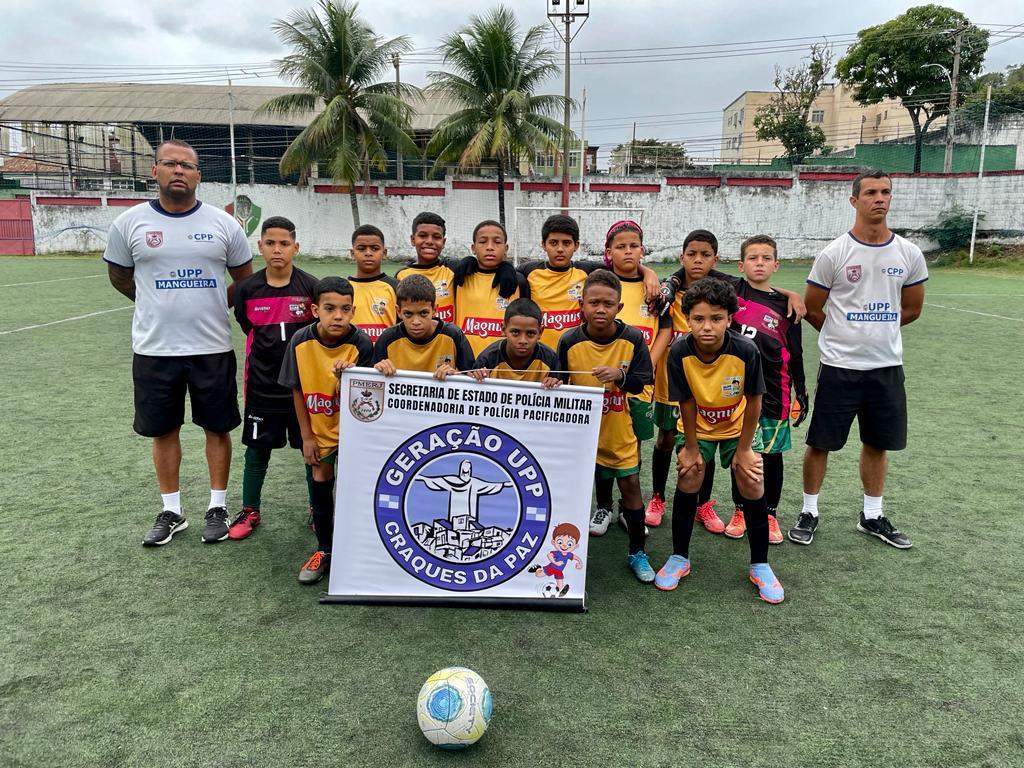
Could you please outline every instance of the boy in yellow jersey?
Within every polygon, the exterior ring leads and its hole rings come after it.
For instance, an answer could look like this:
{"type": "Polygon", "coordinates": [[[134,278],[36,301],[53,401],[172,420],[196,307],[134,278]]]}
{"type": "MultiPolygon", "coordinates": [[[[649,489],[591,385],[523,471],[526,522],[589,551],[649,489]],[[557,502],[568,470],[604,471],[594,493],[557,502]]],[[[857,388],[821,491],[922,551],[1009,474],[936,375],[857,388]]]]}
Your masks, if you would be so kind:
{"type": "Polygon", "coordinates": [[[488,378],[535,382],[544,382],[558,365],[555,351],[540,341],[543,325],[541,310],[532,299],[521,298],[512,302],[506,310],[503,327],[505,338],[490,345],[477,357],[475,368],[469,375],[478,381],[488,378]]]}
{"type": "MultiPolygon", "coordinates": [[[[658,431],[652,458],[652,494],[645,513],[645,524],[654,527],[661,525],[665,509],[665,490],[673,452],[679,410],[669,397],[666,357],[662,356],[656,368],[653,417],[658,431]]],[[[675,274],[682,277],[680,287],[684,290],[696,281],[708,276],[726,276],[714,270],[718,257],[718,242],[714,234],[706,230],[694,230],[686,236],[680,256],[681,270],[675,274]]],[[[710,533],[719,534],[724,532],[725,525],[714,510],[715,502],[710,498],[714,477],[714,464],[707,466],[704,482],[699,492],[697,518],[710,533]]],[[[676,293],[666,313],[671,321],[672,343],[683,337],[689,330],[682,308],[683,291],[676,293]]]]}
{"type": "Polygon", "coordinates": [[[438,318],[446,322],[455,322],[455,277],[450,260],[440,257],[446,242],[446,222],[440,215],[430,212],[420,212],[413,220],[410,241],[416,253],[416,259],[414,263],[398,271],[395,276],[398,281],[413,274],[421,274],[431,281],[434,286],[436,295],[436,309],[438,318]]]}
{"type": "MultiPolygon", "coordinates": [[[[654,311],[649,306],[640,270],[644,251],[641,228],[635,221],[626,220],[617,222],[608,229],[605,242],[605,260],[621,282],[621,300],[623,305],[618,318],[640,331],[648,347],[653,367],[657,364],[671,342],[671,322],[669,318],[654,311]]],[[[630,396],[628,402],[635,435],[640,443],[654,437],[653,406],[654,387],[652,382],[643,391],[630,396]]],[[[612,485],[609,479],[603,478],[596,483],[596,508],[591,532],[600,535],[606,531],[612,508],[612,485]]],[[[626,522],[620,513],[619,523],[625,527],[626,522]]]]}
{"type": "Polygon", "coordinates": [[[584,323],[564,334],[559,343],[557,377],[571,384],[603,387],[605,391],[597,454],[596,479],[617,480],[621,496],[620,508],[626,523],[628,535],[628,565],[639,581],[650,584],[656,577],[644,549],[643,504],[639,480],[640,462],[639,447],[626,400],[628,394],[637,394],[653,383],[653,370],[647,345],[640,331],[615,318],[622,308],[620,280],[608,270],[596,270],[585,280],[581,305],[584,323]]]}
{"type": "Polygon", "coordinates": [[[464,332],[475,355],[479,354],[494,341],[502,338],[504,313],[510,303],[516,299],[530,296],[529,287],[525,277],[504,260],[508,252],[507,234],[503,225],[493,220],[485,220],[477,225],[473,233],[472,256],[466,257],[456,270],[457,298],[455,312],[457,326],[464,332]]]}
{"type": "Polygon", "coordinates": [[[430,372],[442,382],[447,376],[458,371],[467,371],[473,368],[474,356],[464,334],[455,326],[436,317],[436,298],[433,284],[424,275],[414,274],[403,279],[398,285],[397,296],[399,323],[386,330],[376,343],[373,352],[373,367],[386,376],[394,375],[398,370],[430,372]]]}
{"type": "MultiPolygon", "coordinates": [[[[587,275],[597,269],[607,268],[603,263],[595,261],[574,261],[573,258],[579,247],[580,232],[578,223],[571,217],[559,213],[546,218],[541,231],[541,245],[547,257],[546,261],[534,261],[520,266],[520,271],[526,276],[530,289],[530,297],[538,304],[543,314],[542,342],[555,350],[562,334],[581,323],[580,300],[583,283],[587,275]]],[[[660,284],[656,272],[641,265],[640,269],[647,298],[653,300],[660,292],[660,284]]]]}
{"type": "Polygon", "coordinates": [[[736,292],[728,283],[709,277],[695,282],[685,293],[682,306],[691,332],[673,344],[668,356],[670,398],[679,404],[677,480],[672,521],[673,554],[659,571],[654,585],[667,592],[676,589],[681,579],[690,573],[689,546],[697,504],[697,493],[702,483],[706,464],[713,461],[717,450],[723,468],[732,468],[743,501],[750,548],[749,580],[757,586],[760,599],[770,603],[781,603],[785,592],[768,563],[768,525],[763,478],[762,445],[759,423],[764,386],[760,355],[754,343],[728,328],[739,307],[736,292]]]}
{"type": "Polygon", "coordinates": [[[383,274],[382,263],[387,254],[383,233],[379,228],[367,224],[356,228],[353,233],[351,253],[356,265],[356,274],[350,280],[355,291],[353,321],[375,342],[385,330],[396,323],[397,315],[395,289],[398,283],[393,277],[383,274]]]}
{"type": "Polygon", "coordinates": [[[317,283],[313,293],[312,311],[318,322],[302,328],[291,339],[283,361],[278,382],[291,390],[302,439],[303,458],[312,470],[312,514],[318,547],[299,572],[299,583],[312,584],[321,580],[329,571],[333,537],[333,490],[339,438],[339,400],[337,375],[343,370],[354,365],[368,366],[372,360],[373,346],[367,335],[352,323],[354,290],[351,283],[342,277],[326,277],[317,283]]]}

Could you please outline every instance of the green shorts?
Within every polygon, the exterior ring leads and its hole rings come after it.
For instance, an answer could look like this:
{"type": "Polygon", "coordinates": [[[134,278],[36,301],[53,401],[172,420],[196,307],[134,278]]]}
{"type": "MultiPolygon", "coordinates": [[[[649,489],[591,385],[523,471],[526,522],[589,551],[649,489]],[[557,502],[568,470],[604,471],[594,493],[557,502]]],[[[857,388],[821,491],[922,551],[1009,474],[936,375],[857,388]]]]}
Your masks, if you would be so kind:
{"type": "Polygon", "coordinates": [[[638,441],[641,442],[648,440],[653,439],[655,432],[654,427],[653,408],[653,404],[642,400],[638,398],[628,398],[633,431],[638,441]]]}
{"type": "Polygon", "coordinates": [[[788,419],[778,420],[760,417],[759,426],[764,447],[762,453],[770,454],[783,453],[791,450],[791,427],[788,419]]]}
{"type": "Polygon", "coordinates": [[[326,455],[320,457],[319,459],[320,463],[335,466],[337,462],[338,453],[338,449],[334,448],[326,455]]]}
{"type": "MultiPolygon", "coordinates": [[[[712,462],[717,448],[719,455],[720,463],[723,468],[730,468],[739,442],[739,438],[729,438],[719,441],[714,441],[698,439],[698,449],[705,464],[712,462]]],[[[755,432],[752,444],[752,450],[756,453],[764,453],[764,446],[759,428],[755,432]]],[[[680,451],[685,444],[685,435],[678,434],[675,441],[676,451],[680,451]]]]}
{"type": "Polygon", "coordinates": [[[655,426],[662,430],[675,432],[677,429],[679,414],[677,406],[663,403],[655,402],[653,414],[655,426]]]}
{"type": "Polygon", "coordinates": [[[602,479],[614,479],[626,477],[640,473],[640,467],[636,466],[628,468],[623,468],[619,469],[606,467],[600,465],[596,465],[595,476],[602,479]]]}

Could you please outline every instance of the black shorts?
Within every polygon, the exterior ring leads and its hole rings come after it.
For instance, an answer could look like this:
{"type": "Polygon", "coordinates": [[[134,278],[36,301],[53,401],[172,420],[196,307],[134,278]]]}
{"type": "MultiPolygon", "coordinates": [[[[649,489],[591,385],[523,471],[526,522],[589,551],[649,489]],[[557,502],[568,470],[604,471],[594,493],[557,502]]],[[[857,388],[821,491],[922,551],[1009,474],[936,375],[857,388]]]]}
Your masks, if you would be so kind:
{"type": "Polygon", "coordinates": [[[807,445],[820,450],[833,451],[841,449],[846,443],[854,417],[858,420],[860,439],[863,444],[881,450],[903,450],[907,442],[907,410],[903,367],[898,366],[862,371],[820,365],[810,424],[806,440],[807,445]]]}
{"type": "Polygon", "coordinates": [[[245,405],[244,424],[242,435],[242,443],[247,446],[266,450],[282,448],[287,444],[301,450],[302,446],[302,436],[295,411],[267,411],[245,405]]]}
{"type": "Polygon", "coordinates": [[[135,354],[133,360],[134,399],[135,405],[134,431],[147,437],[161,437],[180,427],[184,422],[186,390],[190,398],[193,423],[210,432],[227,434],[241,423],[237,400],[236,365],[235,353],[231,351],[217,354],[171,357],[148,356],[135,354]]]}

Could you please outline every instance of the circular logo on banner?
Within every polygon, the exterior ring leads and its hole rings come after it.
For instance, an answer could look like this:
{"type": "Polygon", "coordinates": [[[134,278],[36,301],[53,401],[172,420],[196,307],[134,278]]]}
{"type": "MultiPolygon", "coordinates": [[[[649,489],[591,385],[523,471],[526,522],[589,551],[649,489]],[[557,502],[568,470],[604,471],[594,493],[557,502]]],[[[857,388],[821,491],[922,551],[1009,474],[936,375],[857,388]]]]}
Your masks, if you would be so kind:
{"type": "Polygon", "coordinates": [[[545,543],[550,515],[550,489],[542,468],[526,447],[512,436],[488,426],[468,423],[447,423],[424,430],[410,437],[389,457],[377,479],[374,504],[376,524],[382,542],[396,563],[415,578],[436,588],[454,591],[478,591],[507,581],[531,563],[545,543]]]}

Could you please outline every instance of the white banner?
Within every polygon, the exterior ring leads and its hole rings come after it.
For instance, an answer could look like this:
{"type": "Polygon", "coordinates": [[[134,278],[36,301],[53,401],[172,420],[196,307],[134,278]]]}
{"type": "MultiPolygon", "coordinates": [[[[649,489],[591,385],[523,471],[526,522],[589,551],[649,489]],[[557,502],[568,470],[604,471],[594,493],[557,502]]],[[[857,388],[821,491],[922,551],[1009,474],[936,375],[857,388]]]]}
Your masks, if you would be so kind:
{"type": "Polygon", "coordinates": [[[402,372],[387,378],[370,369],[356,368],[344,372],[340,384],[340,441],[337,474],[335,531],[327,602],[370,602],[513,605],[582,610],[584,605],[590,501],[603,400],[602,389],[568,386],[546,391],[536,384],[489,379],[481,383],[460,375],[439,383],[427,373],[402,372]]]}

